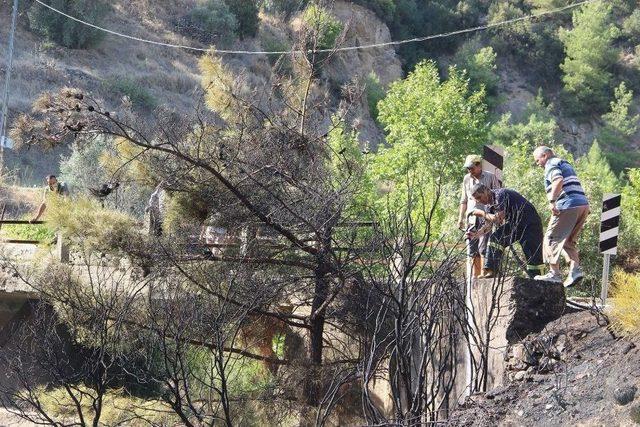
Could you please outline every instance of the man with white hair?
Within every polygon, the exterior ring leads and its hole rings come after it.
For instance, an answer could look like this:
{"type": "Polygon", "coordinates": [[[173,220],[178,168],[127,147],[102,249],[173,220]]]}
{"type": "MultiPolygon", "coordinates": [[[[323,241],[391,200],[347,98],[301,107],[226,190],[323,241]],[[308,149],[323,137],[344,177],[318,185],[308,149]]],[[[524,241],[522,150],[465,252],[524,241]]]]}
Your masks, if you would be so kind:
{"type": "Polygon", "coordinates": [[[583,278],[584,274],[580,266],[579,253],[577,247],[578,236],[583,228],[589,212],[589,205],[587,197],[574,169],[568,162],[555,156],[553,150],[545,146],[535,148],[533,155],[536,163],[545,170],[544,174],[547,197],[552,215],[544,239],[544,257],[550,268],[550,272],[545,275],[536,276],[535,280],[544,280],[558,282],[563,282],[559,264],[560,255],[563,254],[570,267],[569,275],[564,283],[565,287],[573,286],[583,278]]]}
{"type": "MultiPolygon", "coordinates": [[[[463,179],[459,209],[458,220],[458,227],[462,230],[468,233],[473,233],[479,230],[483,227],[485,222],[483,218],[472,215],[475,209],[485,209],[485,206],[475,200],[472,193],[472,189],[476,184],[481,183],[491,190],[500,188],[501,184],[495,175],[488,171],[483,170],[482,163],[482,158],[478,155],[468,155],[465,160],[464,167],[468,172],[463,179]]],[[[479,233],[476,237],[467,239],[467,253],[471,267],[471,277],[477,277],[481,274],[482,266],[482,261],[481,256],[484,256],[491,233],[479,233]]]]}

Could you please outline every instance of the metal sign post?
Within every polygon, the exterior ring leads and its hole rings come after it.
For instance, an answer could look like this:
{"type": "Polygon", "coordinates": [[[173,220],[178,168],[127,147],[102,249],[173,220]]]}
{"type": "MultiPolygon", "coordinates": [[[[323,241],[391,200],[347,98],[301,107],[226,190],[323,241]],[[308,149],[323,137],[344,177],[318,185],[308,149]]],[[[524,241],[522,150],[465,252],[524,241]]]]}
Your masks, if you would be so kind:
{"type": "Polygon", "coordinates": [[[602,283],[601,290],[601,297],[600,295],[602,305],[605,305],[608,293],[609,276],[610,266],[610,259],[611,255],[605,252],[603,263],[602,283]]]}
{"type": "Polygon", "coordinates": [[[608,193],[603,196],[603,201],[601,219],[601,227],[599,243],[599,248],[604,257],[601,290],[600,296],[602,305],[605,305],[608,294],[608,290],[610,271],[610,265],[611,255],[617,254],[617,244],[619,229],[620,211],[621,195],[608,193]]]}
{"type": "Polygon", "coordinates": [[[504,165],[504,148],[494,145],[484,145],[483,150],[483,170],[488,171],[492,173],[496,176],[500,183],[503,183],[503,178],[502,173],[504,165]]]}

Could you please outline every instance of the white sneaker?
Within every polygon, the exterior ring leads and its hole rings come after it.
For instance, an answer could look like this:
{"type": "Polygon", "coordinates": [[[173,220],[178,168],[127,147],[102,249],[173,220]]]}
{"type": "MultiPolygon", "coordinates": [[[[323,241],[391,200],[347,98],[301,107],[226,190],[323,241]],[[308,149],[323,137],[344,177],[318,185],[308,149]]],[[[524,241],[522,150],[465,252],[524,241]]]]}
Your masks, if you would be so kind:
{"type": "Polygon", "coordinates": [[[534,280],[545,281],[547,281],[557,283],[562,283],[562,278],[560,274],[556,274],[552,272],[550,272],[544,275],[538,275],[534,277],[534,280]]]}
{"type": "Polygon", "coordinates": [[[564,283],[564,287],[567,288],[573,286],[577,284],[584,278],[584,274],[581,268],[577,267],[570,271],[568,276],[564,283]]]}

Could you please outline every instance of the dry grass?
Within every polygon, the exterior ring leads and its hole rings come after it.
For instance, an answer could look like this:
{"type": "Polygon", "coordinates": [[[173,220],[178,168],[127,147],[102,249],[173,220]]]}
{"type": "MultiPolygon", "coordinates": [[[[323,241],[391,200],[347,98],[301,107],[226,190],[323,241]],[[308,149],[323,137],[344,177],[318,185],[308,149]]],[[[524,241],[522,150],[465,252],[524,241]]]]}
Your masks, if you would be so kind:
{"type": "MultiPolygon", "coordinates": [[[[152,400],[146,400],[126,395],[122,390],[112,390],[106,394],[103,404],[103,410],[100,420],[100,425],[112,426],[119,425],[179,425],[179,418],[172,414],[169,408],[163,402],[152,400]]],[[[62,388],[49,390],[41,389],[38,396],[46,412],[53,415],[58,420],[62,419],[69,422],[77,419],[77,410],[68,393],[62,388]]],[[[86,398],[81,399],[83,415],[92,419],[94,415],[94,411],[91,405],[91,400],[86,398]]],[[[92,390],[79,386],[84,393],[94,394],[92,390]]],[[[76,393],[76,397],[80,399],[80,393],[76,393]]]]}
{"type": "Polygon", "coordinates": [[[631,274],[617,269],[614,273],[612,284],[612,301],[611,316],[613,320],[612,326],[616,332],[624,335],[633,336],[640,336],[640,274],[631,274]]]}

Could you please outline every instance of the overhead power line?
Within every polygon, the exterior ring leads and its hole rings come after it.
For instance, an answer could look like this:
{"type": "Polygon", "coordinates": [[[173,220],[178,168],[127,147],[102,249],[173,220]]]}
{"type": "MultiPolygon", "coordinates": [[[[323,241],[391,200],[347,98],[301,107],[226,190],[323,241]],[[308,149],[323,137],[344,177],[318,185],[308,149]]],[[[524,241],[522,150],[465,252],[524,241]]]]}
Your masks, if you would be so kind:
{"type": "MultiPolygon", "coordinates": [[[[401,40],[356,46],[339,47],[332,49],[318,49],[314,52],[320,53],[349,51],[370,49],[401,45],[420,42],[489,29],[546,16],[558,13],[600,0],[586,0],[550,10],[489,24],[448,32],[432,35],[401,40]]],[[[231,50],[226,50],[211,48],[202,48],[186,45],[175,44],[151,40],[122,33],[99,26],[82,20],[57,9],[47,4],[40,0],[34,0],[39,4],[67,18],[84,25],[109,34],[123,38],[140,42],[159,46],[204,52],[212,52],[222,54],[253,55],[280,55],[294,53],[309,53],[315,50],[309,50],[267,51],[231,50]]]]}

